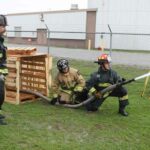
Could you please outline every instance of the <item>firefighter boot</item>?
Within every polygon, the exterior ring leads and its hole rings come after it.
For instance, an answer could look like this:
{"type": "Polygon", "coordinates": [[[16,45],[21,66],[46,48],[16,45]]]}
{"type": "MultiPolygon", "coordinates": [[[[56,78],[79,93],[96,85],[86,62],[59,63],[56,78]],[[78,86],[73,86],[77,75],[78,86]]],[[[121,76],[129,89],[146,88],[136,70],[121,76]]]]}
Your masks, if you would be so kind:
{"type": "Polygon", "coordinates": [[[129,104],[128,100],[121,100],[123,101],[119,101],[119,112],[117,112],[123,116],[128,116],[128,114],[125,110],[125,107],[129,104]]]}
{"type": "Polygon", "coordinates": [[[3,121],[5,120],[1,119],[0,120],[0,125],[7,125],[7,123],[3,121]]]}
{"type": "Polygon", "coordinates": [[[0,114],[0,119],[4,119],[6,117],[4,115],[0,114]]]}
{"type": "Polygon", "coordinates": [[[104,101],[104,99],[95,99],[95,100],[87,104],[86,103],[86,108],[88,112],[93,112],[97,111],[100,106],[101,106],[104,101]]]}
{"type": "Polygon", "coordinates": [[[5,117],[6,116],[2,115],[2,110],[0,106],[0,119],[4,119],[5,117]]]}

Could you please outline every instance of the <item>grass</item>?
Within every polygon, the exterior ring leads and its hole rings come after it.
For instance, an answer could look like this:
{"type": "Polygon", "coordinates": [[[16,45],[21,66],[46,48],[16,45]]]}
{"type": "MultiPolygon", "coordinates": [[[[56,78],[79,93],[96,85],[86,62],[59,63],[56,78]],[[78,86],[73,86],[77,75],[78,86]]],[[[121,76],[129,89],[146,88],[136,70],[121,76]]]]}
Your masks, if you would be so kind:
{"type": "MultiPolygon", "coordinates": [[[[94,113],[87,113],[84,108],[74,109],[70,109],[57,106],[52,106],[45,102],[40,99],[38,101],[30,103],[26,103],[18,106],[6,103],[3,106],[4,110],[4,114],[6,115],[7,126],[0,126],[0,139],[1,143],[0,146],[0,150],[72,150],[133,150],[148,150],[150,147],[150,100],[146,97],[142,98],[140,94],[144,85],[144,80],[140,80],[136,82],[126,86],[129,92],[129,97],[130,105],[126,108],[130,115],[127,117],[123,117],[117,114],[118,106],[118,102],[117,98],[108,98],[105,102],[101,107],[98,112],[94,113]]],[[[141,75],[149,71],[132,67],[122,66],[113,66],[114,69],[118,71],[120,75],[128,79],[141,75]]],[[[87,79],[92,71],[97,70],[97,65],[93,63],[85,61],[80,61],[72,60],[71,65],[73,67],[78,68],[83,75],[87,79]]],[[[53,75],[57,74],[55,66],[53,70],[53,75]]],[[[55,63],[57,59],[54,59],[54,65],[55,63]]]]}

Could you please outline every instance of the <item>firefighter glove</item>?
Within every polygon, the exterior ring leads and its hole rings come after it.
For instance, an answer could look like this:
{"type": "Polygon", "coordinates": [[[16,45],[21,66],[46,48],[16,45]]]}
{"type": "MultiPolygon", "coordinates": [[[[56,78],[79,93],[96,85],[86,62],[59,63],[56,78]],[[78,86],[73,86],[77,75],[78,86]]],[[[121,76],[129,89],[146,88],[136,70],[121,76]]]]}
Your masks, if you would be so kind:
{"type": "Polygon", "coordinates": [[[77,86],[74,88],[74,92],[82,92],[83,88],[84,87],[78,86],[77,86]]]}
{"type": "Polygon", "coordinates": [[[126,81],[126,79],[124,78],[122,78],[118,80],[118,84],[119,83],[126,81]]]}
{"type": "Polygon", "coordinates": [[[102,98],[102,94],[99,92],[95,92],[95,97],[99,99],[102,98]]]}
{"type": "Polygon", "coordinates": [[[55,105],[58,99],[57,98],[53,98],[50,102],[51,105],[55,105]]]}
{"type": "Polygon", "coordinates": [[[0,80],[5,81],[5,76],[2,74],[0,74],[0,80]]]}

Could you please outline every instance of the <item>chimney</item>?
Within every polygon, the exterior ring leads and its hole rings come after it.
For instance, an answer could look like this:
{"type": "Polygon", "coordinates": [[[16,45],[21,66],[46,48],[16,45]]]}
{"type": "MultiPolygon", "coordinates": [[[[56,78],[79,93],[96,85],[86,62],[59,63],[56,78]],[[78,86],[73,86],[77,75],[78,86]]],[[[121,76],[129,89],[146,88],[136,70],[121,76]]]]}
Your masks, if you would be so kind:
{"type": "Polygon", "coordinates": [[[78,4],[71,4],[71,10],[77,10],[78,8],[78,4]]]}

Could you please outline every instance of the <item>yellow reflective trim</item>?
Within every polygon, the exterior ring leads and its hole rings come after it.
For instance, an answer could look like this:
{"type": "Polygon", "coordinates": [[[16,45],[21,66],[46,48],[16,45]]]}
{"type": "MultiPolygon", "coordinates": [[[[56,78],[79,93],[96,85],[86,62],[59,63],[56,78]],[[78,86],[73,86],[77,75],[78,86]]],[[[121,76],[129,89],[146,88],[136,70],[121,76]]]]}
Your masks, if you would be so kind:
{"type": "Polygon", "coordinates": [[[103,96],[104,98],[108,96],[109,94],[109,92],[105,93],[103,96]]]}
{"type": "Polygon", "coordinates": [[[0,52],[0,58],[4,57],[3,56],[2,52],[1,54],[0,52]]]}
{"type": "Polygon", "coordinates": [[[127,100],[128,99],[128,95],[124,95],[126,96],[120,97],[120,100],[127,100]]]}
{"type": "Polygon", "coordinates": [[[93,87],[92,87],[89,92],[93,93],[94,92],[97,90],[93,87]]]}
{"type": "Polygon", "coordinates": [[[113,84],[108,83],[99,83],[98,86],[101,87],[107,87],[113,84]]]}
{"type": "Polygon", "coordinates": [[[61,89],[61,91],[70,95],[72,94],[72,91],[68,90],[65,90],[61,89]]]}
{"type": "Polygon", "coordinates": [[[83,89],[84,88],[80,86],[76,86],[74,89],[74,91],[76,91],[81,92],[83,89]]]}
{"type": "Polygon", "coordinates": [[[4,69],[4,72],[7,73],[8,73],[8,69],[4,69]]]}
{"type": "Polygon", "coordinates": [[[57,98],[58,96],[58,94],[53,94],[53,98],[57,98]]]}
{"type": "Polygon", "coordinates": [[[105,99],[108,95],[109,97],[109,94],[113,91],[108,91],[110,92],[106,92],[103,96],[105,99]]]}
{"type": "Polygon", "coordinates": [[[92,95],[96,90],[93,86],[89,91],[88,95],[92,95]]]}
{"type": "Polygon", "coordinates": [[[8,74],[8,69],[0,69],[0,73],[4,74],[8,74]]]}

